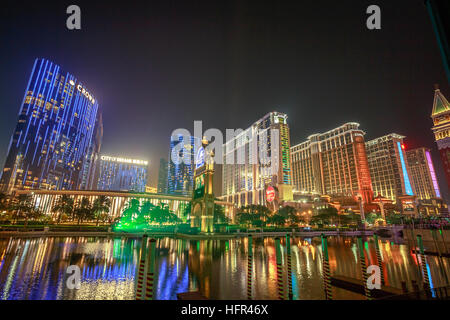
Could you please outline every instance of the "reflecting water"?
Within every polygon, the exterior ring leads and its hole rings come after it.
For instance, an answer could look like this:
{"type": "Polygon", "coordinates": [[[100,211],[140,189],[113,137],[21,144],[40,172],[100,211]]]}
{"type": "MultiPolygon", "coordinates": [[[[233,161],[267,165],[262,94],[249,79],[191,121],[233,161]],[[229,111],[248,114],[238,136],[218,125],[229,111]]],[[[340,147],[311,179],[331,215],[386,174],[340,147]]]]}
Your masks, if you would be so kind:
{"type": "MultiPolygon", "coordinates": [[[[45,237],[41,238],[0,238],[0,299],[134,299],[136,266],[139,259],[140,238],[69,237],[45,237]],[[81,270],[81,289],[68,289],[66,285],[67,277],[66,270],[69,265],[78,265],[81,270]]],[[[246,274],[248,247],[247,238],[227,240],[186,240],[165,237],[157,240],[156,277],[156,299],[176,299],[176,293],[199,290],[207,297],[214,299],[246,299],[246,274]]],[[[292,238],[292,278],[294,299],[323,299],[321,252],[320,238],[292,238]]],[[[402,279],[408,283],[409,288],[413,279],[421,282],[420,263],[406,244],[396,244],[384,240],[380,242],[384,276],[387,285],[400,288],[402,279]]],[[[277,295],[275,242],[273,238],[254,238],[253,299],[276,299],[277,295]]],[[[328,241],[331,273],[361,279],[361,273],[356,238],[330,237],[328,241]]],[[[447,284],[437,257],[427,256],[428,271],[432,287],[438,287],[447,284]]],[[[373,238],[366,238],[364,246],[368,265],[377,263],[373,238]]],[[[338,299],[364,299],[363,296],[341,289],[333,288],[333,298],[338,299]]],[[[283,246],[282,259],[286,259],[286,243],[284,237],[281,242],[283,246]]],[[[450,275],[448,260],[444,258],[445,271],[450,275]]]]}

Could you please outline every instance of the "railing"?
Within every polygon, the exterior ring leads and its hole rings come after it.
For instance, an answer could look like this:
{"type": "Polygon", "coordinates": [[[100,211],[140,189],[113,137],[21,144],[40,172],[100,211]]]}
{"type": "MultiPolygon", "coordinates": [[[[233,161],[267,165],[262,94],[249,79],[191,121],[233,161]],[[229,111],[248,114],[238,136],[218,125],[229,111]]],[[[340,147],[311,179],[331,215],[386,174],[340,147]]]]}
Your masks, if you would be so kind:
{"type": "Polygon", "coordinates": [[[450,286],[446,286],[444,287],[434,288],[430,289],[413,292],[411,292],[404,294],[386,297],[380,299],[387,300],[450,300],[450,286]]]}

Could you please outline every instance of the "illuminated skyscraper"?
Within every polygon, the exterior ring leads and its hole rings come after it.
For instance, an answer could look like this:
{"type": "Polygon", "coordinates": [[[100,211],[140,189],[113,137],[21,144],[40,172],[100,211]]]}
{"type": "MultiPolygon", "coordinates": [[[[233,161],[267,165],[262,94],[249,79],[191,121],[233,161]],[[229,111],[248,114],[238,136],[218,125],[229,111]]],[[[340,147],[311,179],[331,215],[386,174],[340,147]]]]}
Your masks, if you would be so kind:
{"type": "Polygon", "coordinates": [[[440,188],[439,187],[432,160],[430,150],[422,147],[406,151],[406,155],[413,183],[414,184],[417,198],[421,200],[436,198],[441,198],[440,188]]]}
{"type": "Polygon", "coordinates": [[[336,198],[352,198],[356,200],[361,197],[364,203],[370,203],[373,197],[373,194],[366,153],[364,142],[364,132],[359,129],[359,123],[348,123],[324,133],[320,134],[315,134],[308,137],[307,141],[291,147],[291,154],[293,173],[293,181],[296,191],[326,195],[336,198]]]}
{"type": "Polygon", "coordinates": [[[168,161],[161,157],[160,162],[158,177],[157,192],[159,193],[163,193],[163,194],[167,193],[168,179],[168,161]]]}
{"type": "Polygon", "coordinates": [[[146,192],[148,161],[119,157],[101,156],[101,159],[99,169],[99,178],[97,188],[98,190],[121,191],[146,192]]]}
{"type": "Polygon", "coordinates": [[[102,114],[99,112],[97,115],[96,127],[94,131],[94,135],[92,139],[82,168],[80,184],[78,189],[83,190],[92,190],[96,189],[99,176],[97,175],[99,174],[98,170],[100,159],[100,152],[102,140],[103,132],[103,127],[102,114]]]}
{"type": "Polygon", "coordinates": [[[237,134],[223,145],[222,188],[222,199],[240,206],[255,204],[266,205],[266,189],[270,186],[275,192],[275,202],[289,201],[293,199],[292,190],[292,182],[290,158],[290,134],[287,122],[287,115],[279,112],[272,112],[267,114],[248,128],[237,134]]]}
{"type": "Polygon", "coordinates": [[[19,112],[17,124],[11,138],[5,163],[0,180],[0,190],[8,193],[15,189],[86,189],[91,187],[95,161],[101,146],[102,132],[102,120],[98,102],[90,91],[73,75],[63,71],[59,66],[46,59],[36,59],[31,73],[19,112]]]}
{"type": "Polygon", "coordinates": [[[432,159],[430,150],[422,147],[406,151],[406,155],[417,198],[419,211],[423,214],[433,214],[446,213],[448,212],[447,205],[442,199],[440,190],[432,159]]]}
{"type": "Polygon", "coordinates": [[[380,195],[389,199],[398,204],[401,196],[414,196],[414,189],[410,171],[407,160],[403,142],[404,136],[393,133],[366,142],[366,149],[369,166],[372,182],[373,191],[376,196],[380,195]]]}
{"type": "Polygon", "coordinates": [[[435,90],[432,113],[431,117],[433,121],[433,125],[432,130],[434,134],[435,138],[440,154],[446,176],[447,184],[450,190],[450,104],[437,87],[435,90]]]}
{"type": "Polygon", "coordinates": [[[167,182],[167,193],[170,194],[191,196],[193,188],[194,162],[194,151],[195,141],[199,140],[192,136],[186,137],[180,135],[171,140],[169,154],[167,182]],[[182,161],[178,163],[172,159],[172,153],[177,150],[179,150],[178,156],[182,159],[189,159],[186,161],[182,161]]]}

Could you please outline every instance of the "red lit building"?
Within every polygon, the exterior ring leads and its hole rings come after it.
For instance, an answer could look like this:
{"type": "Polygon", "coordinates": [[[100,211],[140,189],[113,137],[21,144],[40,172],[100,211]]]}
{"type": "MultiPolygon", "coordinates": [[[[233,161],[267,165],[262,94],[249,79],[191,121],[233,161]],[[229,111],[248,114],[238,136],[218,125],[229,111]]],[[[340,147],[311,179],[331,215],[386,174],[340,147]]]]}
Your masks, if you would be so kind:
{"type": "Polygon", "coordinates": [[[351,123],[347,123],[339,127],[324,133],[311,135],[306,141],[291,147],[291,159],[293,171],[293,181],[296,191],[330,196],[341,201],[345,199],[362,200],[365,205],[372,201],[373,195],[370,173],[366,154],[364,138],[364,133],[359,127],[359,123],[351,123]]]}

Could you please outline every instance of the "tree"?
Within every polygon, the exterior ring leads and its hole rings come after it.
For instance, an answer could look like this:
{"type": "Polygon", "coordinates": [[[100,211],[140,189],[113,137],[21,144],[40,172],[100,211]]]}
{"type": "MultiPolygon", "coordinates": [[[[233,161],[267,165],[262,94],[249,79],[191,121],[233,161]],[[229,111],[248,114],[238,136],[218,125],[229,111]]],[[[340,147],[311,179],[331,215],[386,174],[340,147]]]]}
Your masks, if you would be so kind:
{"type": "Polygon", "coordinates": [[[361,220],[361,218],[359,214],[355,214],[354,212],[351,212],[347,214],[340,214],[339,217],[339,224],[342,225],[357,225],[361,220]]]}
{"type": "Polygon", "coordinates": [[[27,194],[21,194],[14,198],[13,198],[12,202],[11,209],[15,212],[13,216],[16,223],[18,219],[22,217],[26,217],[27,220],[28,215],[33,209],[32,200],[32,196],[27,194]]]}
{"type": "Polygon", "coordinates": [[[265,206],[261,205],[250,205],[249,207],[250,211],[257,215],[258,216],[260,220],[265,222],[267,219],[271,214],[271,213],[270,209],[265,206]]]}
{"type": "Polygon", "coordinates": [[[168,205],[164,203],[160,203],[159,205],[154,208],[151,212],[151,218],[150,216],[151,221],[155,222],[159,224],[168,223],[172,224],[180,221],[180,219],[170,210],[168,205]]]}
{"type": "Polygon", "coordinates": [[[192,202],[190,200],[189,203],[188,201],[182,210],[182,215],[183,219],[187,221],[190,216],[192,206],[192,202]]]}
{"type": "Polygon", "coordinates": [[[370,224],[374,224],[376,220],[380,218],[380,216],[373,212],[370,212],[365,215],[365,221],[370,224]]]}
{"type": "Polygon", "coordinates": [[[285,219],[290,225],[296,225],[301,222],[303,221],[303,219],[298,213],[297,209],[293,208],[295,207],[288,206],[286,206],[278,210],[278,214],[282,215],[285,219]]]}
{"type": "Polygon", "coordinates": [[[42,212],[36,208],[33,204],[33,199],[31,195],[25,194],[20,194],[20,195],[12,199],[11,208],[14,212],[14,217],[17,222],[21,218],[25,220],[24,226],[26,230],[26,228],[30,219],[35,220],[42,216],[42,212]]]}
{"type": "Polygon", "coordinates": [[[267,207],[260,205],[250,205],[241,207],[239,211],[236,216],[239,223],[242,224],[256,226],[264,226],[271,212],[267,207]]]}
{"type": "Polygon", "coordinates": [[[43,216],[44,216],[40,210],[38,208],[32,207],[31,210],[27,211],[24,211],[25,223],[24,225],[26,230],[26,228],[29,220],[37,220],[43,216]]]}
{"type": "Polygon", "coordinates": [[[53,207],[53,211],[57,213],[58,213],[57,223],[59,224],[61,219],[62,214],[69,216],[73,214],[74,206],[74,199],[67,195],[62,195],[62,196],[58,198],[54,206],[53,207]]]}
{"type": "Polygon", "coordinates": [[[241,211],[236,214],[236,218],[237,222],[241,225],[251,225],[252,222],[254,218],[252,214],[251,214],[247,212],[241,211]]]}
{"type": "Polygon", "coordinates": [[[213,222],[216,223],[228,223],[229,219],[227,218],[225,214],[225,210],[224,206],[215,204],[214,207],[214,215],[213,222]]]}
{"type": "Polygon", "coordinates": [[[111,203],[111,202],[110,198],[104,195],[101,195],[95,199],[93,203],[92,209],[94,216],[96,220],[96,224],[98,227],[100,218],[104,213],[108,213],[110,209],[111,203]]]}
{"type": "Polygon", "coordinates": [[[278,226],[282,226],[285,225],[287,218],[281,214],[277,213],[268,218],[267,222],[270,224],[278,226]]]}
{"type": "Polygon", "coordinates": [[[135,199],[131,199],[128,204],[117,224],[117,230],[125,230],[129,229],[136,230],[147,228],[150,223],[161,224],[165,223],[172,224],[178,223],[182,220],[169,209],[169,205],[165,203],[159,203],[159,205],[155,205],[148,201],[144,202],[142,206],[139,205],[139,201],[135,199]]]}
{"type": "Polygon", "coordinates": [[[74,210],[74,213],[78,220],[78,224],[91,215],[92,211],[92,207],[90,202],[88,198],[84,197],[82,197],[80,201],[77,204],[74,210]]]}
{"type": "Polygon", "coordinates": [[[389,224],[395,224],[412,223],[412,221],[410,217],[406,215],[406,216],[402,214],[398,214],[393,211],[386,213],[386,223],[389,224]]]}
{"type": "Polygon", "coordinates": [[[140,204],[138,200],[136,199],[130,199],[125,209],[122,214],[121,221],[123,223],[130,223],[139,215],[140,211],[140,204]]]}
{"type": "Polygon", "coordinates": [[[312,217],[311,222],[311,224],[321,225],[325,225],[336,224],[339,220],[339,215],[336,208],[332,207],[326,207],[328,208],[324,208],[318,209],[318,214],[312,217]]]}

